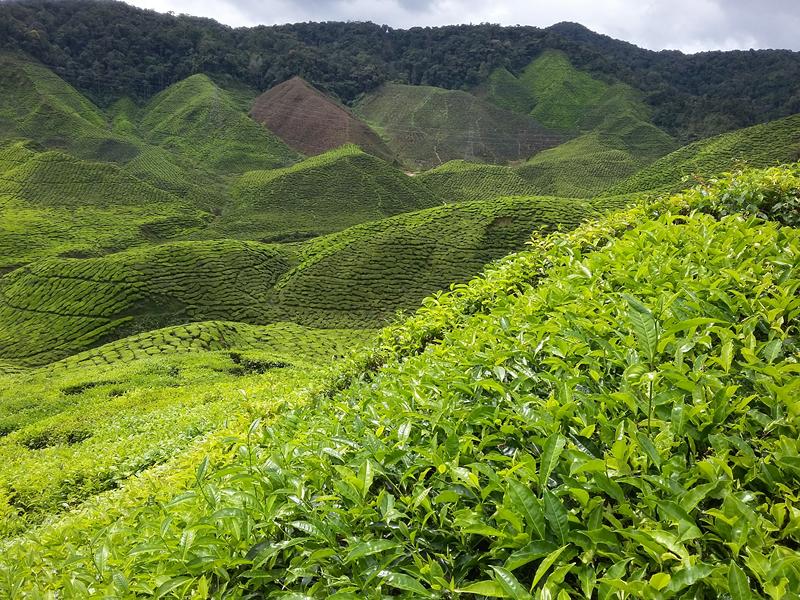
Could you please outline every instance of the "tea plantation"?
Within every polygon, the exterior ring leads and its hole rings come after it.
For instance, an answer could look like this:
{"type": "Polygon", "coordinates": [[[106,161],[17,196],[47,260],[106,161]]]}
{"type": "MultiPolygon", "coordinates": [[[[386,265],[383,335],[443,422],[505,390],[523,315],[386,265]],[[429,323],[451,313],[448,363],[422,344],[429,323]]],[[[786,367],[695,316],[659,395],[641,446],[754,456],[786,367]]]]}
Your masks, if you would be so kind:
{"type": "Polygon", "coordinates": [[[426,86],[387,84],[359,101],[355,108],[356,113],[380,134],[395,155],[415,169],[435,167],[451,160],[469,160],[504,164],[509,161],[525,159],[540,150],[552,147],[563,141],[563,137],[547,129],[531,117],[502,109],[469,93],[426,86]]]}
{"type": "Polygon", "coordinates": [[[128,251],[94,259],[47,259],[22,267],[0,278],[0,359],[22,366],[40,366],[116,339],[170,325],[212,320],[226,320],[257,324],[288,320],[312,327],[373,328],[381,326],[400,309],[413,309],[425,295],[472,276],[488,262],[522,247],[534,229],[572,228],[595,212],[586,202],[552,198],[511,198],[494,201],[477,201],[404,214],[355,227],[297,245],[266,244],[229,240],[181,242],[128,251]]]}
{"type": "MultiPolygon", "coordinates": [[[[645,201],[567,231],[537,238],[530,249],[507,257],[467,284],[426,300],[417,314],[382,331],[379,345],[310,384],[307,371],[278,369],[269,375],[243,380],[244,386],[268,385],[238,404],[240,412],[262,416],[245,426],[246,414],[232,414],[233,431],[205,436],[152,474],[100,495],[84,507],[4,544],[0,583],[5,594],[41,596],[58,589],[68,596],[254,597],[259,596],[321,598],[444,597],[675,597],[798,598],[797,544],[798,349],[800,164],[784,168],[728,174],[678,196],[645,201]],[[289,387],[283,377],[298,377],[289,387]]],[[[53,436],[74,434],[72,445],[56,444],[60,452],[92,442],[67,421],[53,436]]],[[[114,385],[109,379],[78,393],[104,395],[114,385]]],[[[7,443],[31,442],[21,428],[7,443]]]]}
{"type": "MultiPolygon", "coordinates": [[[[722,130],[711,118],[746,118],[680,87],[665,66],[638,88],[646,60],[677,61],[676,54],[630,54],[633,48],[563,23],[522,44],[526,29],[490,26],[424,29],[429,41],[380,68],[363,44],[390,56],[423,34],[358,23],[231,29],[197,36],[210,22],[164,15],[171,27],[142,30],[140,43],[159,47],[142,59],[143,80],[86,98],[47,67],[20,52],[0,51],[0,599],[48,600],[97,598],[346,600],[511,598],[515,600],[644,599],[800,600],[800,114],[682,146],[651,121],[677,111],[675,131],[722,130]],[[466,43],[465,33],[485,36],[487,45],[466,43]],[[447,50],[433,69],[430,47],[447,50]],[[347,36],[323,39],[338,26],[347,36]]],[[[0,47],[9,36],[65,74],[97,53],[92,73],[120,71],[132,50],[84,45],[77,23],[29,19],[70,5],[21,1],[2,13],[20,16],[0,26],[0,47]]],[[[757,101],[792,106],[771,66],[757,101]]],[[[90,16],[123,6],[80,0],[90,16]]],[[[762,55],[740,52],[742,66],[762,55]]],[[[162,18],[150,10],[142,23],[162,18]]]]}

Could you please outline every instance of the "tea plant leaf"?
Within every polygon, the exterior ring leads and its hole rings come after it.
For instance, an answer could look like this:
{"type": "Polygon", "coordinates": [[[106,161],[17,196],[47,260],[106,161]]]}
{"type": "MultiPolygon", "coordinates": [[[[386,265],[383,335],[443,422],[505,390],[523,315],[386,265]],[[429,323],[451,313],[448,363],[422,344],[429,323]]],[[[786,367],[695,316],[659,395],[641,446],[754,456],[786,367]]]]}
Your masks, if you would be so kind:
{"type": "Polygon", "coordinates": [[[541,488],[546,488],[548,480],[555,467],[562,452],[565,446],[566,440],[561,434],[554,434],[549,437],[545,443],[543,449],[540,463],[539,480],[541,488]]]}
{"type": "Polygon", "coordinates": [[[753,598],[747,578],[743,570],[735,563],[730,562],[728,572],[728,584],[729,590],[732,600],[748,600],[753,598]]]}
{"type": "Polygon", "coordinates": [[[534,495],[530,488],[516,481],[510,481],[507,493],[510,499],[511,507],[524,517],[526,523],[534,539],[544,539],[545,533],[545,519],[540,502],[534,495]]]}
{"type": "Polygon", "coordinates": [[[514,600],[532,600],[532,595],[521,584],[513,574],[504,568],[496,566],[492,566],[498,582],[505,593],[514,600]]]}

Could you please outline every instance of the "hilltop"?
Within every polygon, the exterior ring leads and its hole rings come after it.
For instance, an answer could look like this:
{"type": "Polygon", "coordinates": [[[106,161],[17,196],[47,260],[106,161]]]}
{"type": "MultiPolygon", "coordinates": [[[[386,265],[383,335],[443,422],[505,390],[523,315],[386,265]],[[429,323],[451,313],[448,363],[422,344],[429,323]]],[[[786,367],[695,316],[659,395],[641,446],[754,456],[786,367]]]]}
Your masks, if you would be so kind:
{"type": "Polygon", "coordinates": [[[383,141],[364,123],[359,120],[345,107],[309,84],[300,77],[295,76],[258,96],[253,103],[250,114],[254,119],[279,136],[294,149],[308,156],[319,154],[349,144],[356,144],[365,151],[388,161],[392,161],[392,154],[383,141]]]}

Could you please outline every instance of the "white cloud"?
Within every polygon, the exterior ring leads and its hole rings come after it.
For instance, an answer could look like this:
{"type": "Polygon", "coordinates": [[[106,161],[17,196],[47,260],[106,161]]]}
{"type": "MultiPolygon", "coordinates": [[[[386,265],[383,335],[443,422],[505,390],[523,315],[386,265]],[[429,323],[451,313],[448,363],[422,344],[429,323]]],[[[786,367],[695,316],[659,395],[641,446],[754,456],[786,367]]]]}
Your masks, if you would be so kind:
{"type": "Polygon", "coordinates": [[[716,49],[785,48],[800,50],[800,4],[795,0],[497,0],[490,2],[481,0],[156,0],[132,0],[134,5],[163,12],[170,11],[208,17],[233,26],[247,26],[308,21],[343,20],[371,21],[401,28],[416,26],[490,22],[511,25],[517,24],[544,27],[560,21],[576,21],[595,31],[651,49],[678,49],[688,52],[716,49]]]}

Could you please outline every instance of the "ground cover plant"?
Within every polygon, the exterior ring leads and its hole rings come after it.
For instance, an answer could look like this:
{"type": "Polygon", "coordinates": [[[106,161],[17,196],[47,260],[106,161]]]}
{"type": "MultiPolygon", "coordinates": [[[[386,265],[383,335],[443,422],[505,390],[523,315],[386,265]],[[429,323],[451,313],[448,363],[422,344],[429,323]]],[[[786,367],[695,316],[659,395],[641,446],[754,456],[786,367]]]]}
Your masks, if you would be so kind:
{"type": "Polygon", "coordinates": [[[255,420],[238,439],[214,448],[184,480],[183,493],[93,522],[92,508],[6,545],[0,578],[5,593],[43,595],[60,588],[66,596],[136,595],[170,597],[379,598],[385,597],[616,598],[796,598],[800,583],[797,500],[800,243],[798,224],[800,164],[771,170],[735,172],[672,198],[651,199],[566,232],[535,239],[530,250],[506,257],[477,279],[427,300],[415,316],[382,332],[380,346],[345,368],[293,410],[283,410],[279,419],[255,420]]]}

